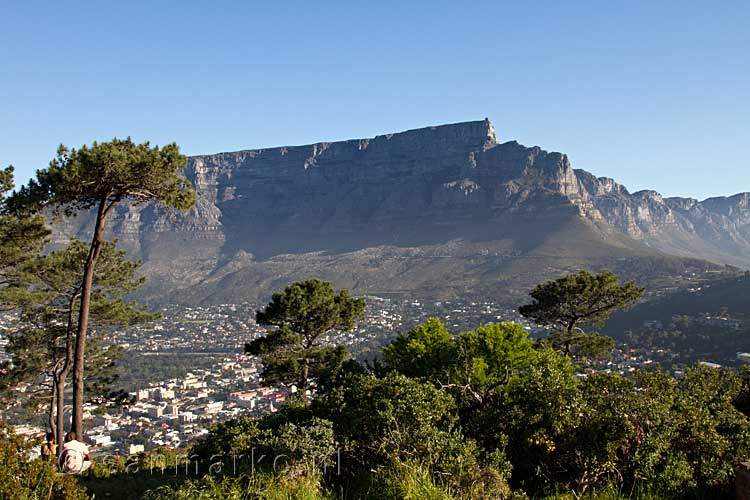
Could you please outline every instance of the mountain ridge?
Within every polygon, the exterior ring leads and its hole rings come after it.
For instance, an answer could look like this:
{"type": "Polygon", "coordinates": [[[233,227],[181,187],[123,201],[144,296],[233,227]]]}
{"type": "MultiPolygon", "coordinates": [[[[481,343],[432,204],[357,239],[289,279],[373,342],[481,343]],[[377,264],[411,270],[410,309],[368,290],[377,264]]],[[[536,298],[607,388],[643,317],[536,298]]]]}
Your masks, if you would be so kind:
{"type": "MultiPolygon", "coordinates": [[[[660,261],[673,255],[686,260],[681,270],[703,259],[722,265],[750,267],[750,194],[700,201],[687,198],[666,198],[653,191],[630,192],[616,181],[574,169],[566,155],[510,141],[499,143],[492,123],[487,119],[379,135],[372,138],[247,150],[189,157],[185,172],[197,189],[197,207],[182,215],[150,205],[118,207],[108,237],[116,238],[135,256],[144,260],[144,272],[153,277],[152,289],[184,290],[217,282],[239,272],[260,289],[287,279],[312,273],[325,274],[325,258],[338,259],[339,270],[328,272],[343,284],[363,287],[371,274],[360,261],[370,259],[382,276],[390,276],[394,289],[410,288],[398,276],[438,286],[422,274],[435,272],[435,264],[414,256],[413,272],[399,275],[399,259],[390,259],[389,252],[411,256],[440,251],[471,279],[456,288],[487,287],[523,267],[528,283],[577,266],[599,266],[606,261],[633,258],[660,261]],[[539,269],[528,269],[523,260],[546,255],[539,269]],[[568,261],[555,254],[555,245],[565,249],[568,261]],[[564,227],[572,228],[572,236],[559,232],[564,227]],[[475,273],[476,269],[485,269],[486,279],[475,273]]],[[[90,222],[86,215],[57,225],[54,238],[59,244],[76,235],[84,235],[90,222]]]]}

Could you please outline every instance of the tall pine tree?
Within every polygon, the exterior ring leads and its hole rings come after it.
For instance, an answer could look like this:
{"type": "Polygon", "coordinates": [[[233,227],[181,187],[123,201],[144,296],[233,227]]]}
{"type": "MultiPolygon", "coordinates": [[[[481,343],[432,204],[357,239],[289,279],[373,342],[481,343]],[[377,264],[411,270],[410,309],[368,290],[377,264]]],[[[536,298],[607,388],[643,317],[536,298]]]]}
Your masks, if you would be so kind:
{"type": "Polygon", "coordinates": [[[74,389],[73,406],[73,431],[82,436],[86,342],[92,303],[92,292],[96,267],[103,248],[106,224],[116,206],[122,202],[135,204],[151,202],[182,210],[190,209],[195,203],[195,194],[190,182],[181,174],[186,160],[175,143],[162,147],[152,147],[149,143],[137,144],[129,138],[124,140],[116,139],[103,143],[97,143],[77,149],[69,149],[61,145],[55,158],[47,168],[37,172],[37,178],[11,197],[10,204],[16,210],[38,210],[47,205],[68,215],[91,210],[96,214],[87,256],[82,272],[81,296],[75,336],[73,364],[74,389]]]}

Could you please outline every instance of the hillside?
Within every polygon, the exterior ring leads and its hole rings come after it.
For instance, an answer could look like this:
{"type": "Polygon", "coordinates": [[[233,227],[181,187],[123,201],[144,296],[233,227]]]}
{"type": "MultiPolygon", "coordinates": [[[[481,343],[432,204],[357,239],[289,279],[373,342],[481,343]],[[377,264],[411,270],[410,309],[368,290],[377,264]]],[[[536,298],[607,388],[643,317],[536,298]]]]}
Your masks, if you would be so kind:
{"type": "Polygon", "coordinates": [[[702,314],[716,315],[725,308],[732,317],[750,318],[750,276],[744,276],[721,279],[699,284],[687,290],[678,291],[662,298],[644,303],[629,311],[617,313],[608,321],[605,331],[610,335],[619,336],[625,331],[638,328],[648,321],[659,321],[667,324],[672,320],[673,316],[684,315],[694,316],[702,314]]]}

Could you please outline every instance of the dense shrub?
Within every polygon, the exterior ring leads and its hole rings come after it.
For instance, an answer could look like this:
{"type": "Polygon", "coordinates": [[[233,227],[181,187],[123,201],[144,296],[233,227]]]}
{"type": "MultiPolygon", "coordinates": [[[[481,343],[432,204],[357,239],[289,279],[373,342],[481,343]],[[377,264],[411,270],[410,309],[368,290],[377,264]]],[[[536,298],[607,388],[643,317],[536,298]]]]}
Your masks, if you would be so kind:
{"type": "Polygon", "coordinates": [[[24,460],[30,449],[31,443],[25,439],[15,434],[11,428],[0,422],[0,498],[7,500],[76,500],[88,498],[84,490],[80,488],[75,477],[58,473],[55,462],[38,459],[28,461],[24,460]]]}

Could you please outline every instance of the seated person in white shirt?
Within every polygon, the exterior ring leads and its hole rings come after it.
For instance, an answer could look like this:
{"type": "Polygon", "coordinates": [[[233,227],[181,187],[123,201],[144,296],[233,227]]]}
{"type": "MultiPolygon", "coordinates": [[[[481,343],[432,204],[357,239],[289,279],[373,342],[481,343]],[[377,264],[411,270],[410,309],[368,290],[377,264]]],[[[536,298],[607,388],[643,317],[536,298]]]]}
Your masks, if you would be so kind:
{"type": "Polygon", "coordinates": [[[70,432],[66,434],[62,452],[59,461],[60,468],[64,473],[71,474],[79,474],[93,467],[89,449],[87,445],[77,440],[75,432],[70,432]]]}

